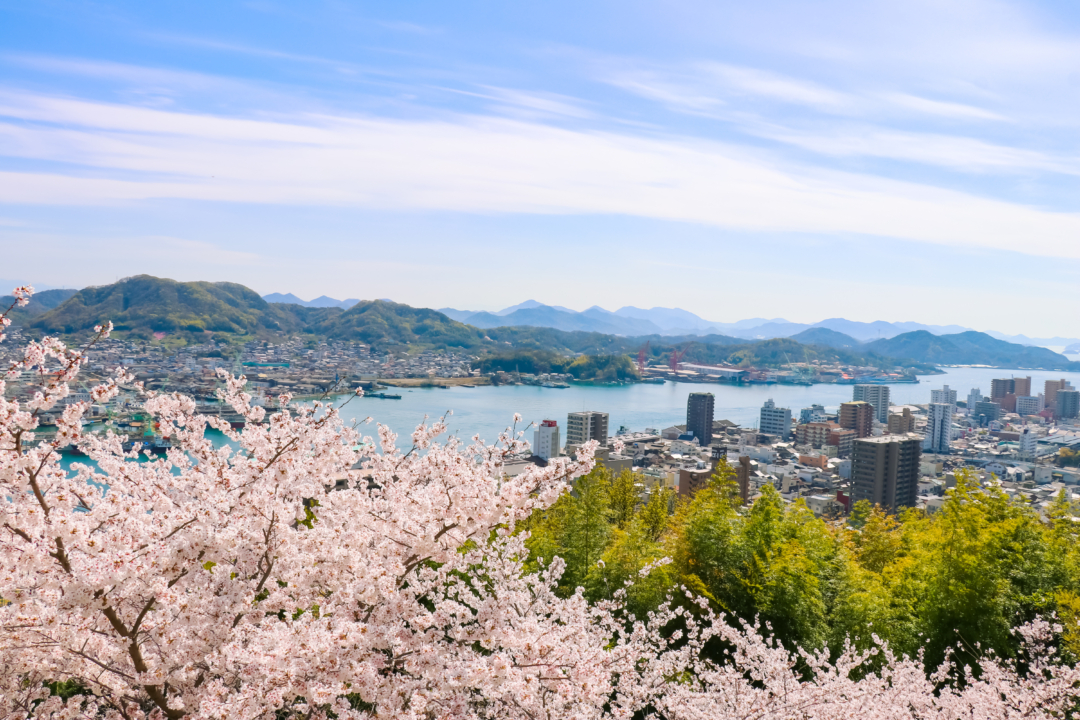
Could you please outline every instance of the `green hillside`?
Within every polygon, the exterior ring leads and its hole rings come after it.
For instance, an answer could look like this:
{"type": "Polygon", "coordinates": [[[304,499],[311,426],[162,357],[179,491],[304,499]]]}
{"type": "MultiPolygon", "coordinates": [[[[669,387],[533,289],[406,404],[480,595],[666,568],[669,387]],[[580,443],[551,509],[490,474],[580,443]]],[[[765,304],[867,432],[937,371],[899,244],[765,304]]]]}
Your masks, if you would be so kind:
{"type": "Polygon", "coordinates": [[[856,339],[843,333],[823,327],[812,327],[789,338],[804,344],[817,345],[838,348],[857,348],[862,344],[856,339]]]}
{"type": "Polygon", "coordinates": [[[971,331],[940,336],[921,330],[898,335],[892,338],[873,341],[862,346],[866,351],[889,357],[904,358],[930,363],[964,365],[986,365],[1002,367],[1055,369],[1073,369],[1077,365],[1066,357],[1045,348],[1021,345],[997,339],[981,332],[971,331]]]}
{"type": "Polygon", "coordinates": [[[296,317],[287,311],[272,306],[247,287],[234,283],[182,282],[141,275],[104,286],[84,288],[55,308],[27,322],[28,329],[53,333],[72,334],[87,331],[104,321],[112,321],[118,332],[145,335],[154,333],[203,332],[207,331],[234,334],[254,334],[260,330],[275,331],[292,331],[300,329],[296,317]]]}
{"type": "Polygon", "coordinates": [[[310,323],[308,331],[333,339],[358,341],[379,345],[391,345],[414,344],[462,348],[474,348],[485,344],[483,331],[453,320],[438,311],[381,300],[363,301],[325,321],[310,323]]]}

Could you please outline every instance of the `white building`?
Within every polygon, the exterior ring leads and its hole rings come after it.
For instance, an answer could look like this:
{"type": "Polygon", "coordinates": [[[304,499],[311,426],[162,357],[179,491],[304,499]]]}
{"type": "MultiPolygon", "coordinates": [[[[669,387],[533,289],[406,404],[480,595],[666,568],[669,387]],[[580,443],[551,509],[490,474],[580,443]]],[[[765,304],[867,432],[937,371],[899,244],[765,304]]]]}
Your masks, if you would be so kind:
{"type": "Polygon", "coordinates": [[[983,396],[980,388],[973,388],[969,393],[967,397],[967,410],[969,415],[973,415],[976,404],[983,401],[983,396]]]}
{"type": "Polygon", "coordinates": [[[1045,409],[1044,395],[1040,393],[1038,396],[1017,396],[1016,401],[1016,413],[1022,416],[1027,415],[1036,415],[1045,409]]]}
{"type": "Polygon", "coordinates": [[[928,406],[929,414],[923,446],[924,450],[937,453],[947,453],[951,451],[952,428],[952,405],[945,403],[933,403],[928,406]]]}
{"type": "Polygon", "coordinates": [[[954,414],[957,400],[957,392],[949,387],[948,385],[944,385],[942,389],[936,389],[931,391],[931,403],[943,403],[952,405],[954,414]]]}
{"type": "Polygon", "coordinates": [[[790,408],[778,408],[771,398],[764,403],[760,413],[760,421],[759,428],[760,432],[779,436],[782,439],[787,439],[791,431],[792,417],[790,408]]]}
{"type": "Polygon", "coordinates": [[[1021,458],[1031,460],[1035,459],[1037,448],[1037,437],[1030,427],[1024,427],[1019,434],[1019,453],[1021,458]]]}
{"type": "Polygon", "coordinates": [[[547,460],[559,456],[561,447],[559,429],[555,420],[543,420],[534,433],[533,454],[547,460]]]}
{"type": "Polygon", "coordinates": [[[887,424],[890,404],[890,387],[883,385],[854,385],[853,401],[864,401],[873,405],[875,420],[880,423],[887,424]]]}

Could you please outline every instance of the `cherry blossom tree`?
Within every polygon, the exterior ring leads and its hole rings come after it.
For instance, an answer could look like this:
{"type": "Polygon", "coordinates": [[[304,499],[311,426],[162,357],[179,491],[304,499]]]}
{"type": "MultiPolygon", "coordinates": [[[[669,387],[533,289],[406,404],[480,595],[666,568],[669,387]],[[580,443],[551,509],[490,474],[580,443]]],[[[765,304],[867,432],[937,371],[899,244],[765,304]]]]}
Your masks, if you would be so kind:
{"type": "MultiPolygon", "coordinates": [[[[164,458],[138,458],[114,432],[84,432],[88,402],[65,402],[88,356],[52,338],[27,343],[0,383],[0,683],[2,717],[210,718],[625,718],[648,713],[670,718],[947,718],[1050,717],[1072,708],[1080,675],[1053,655],[1054,626],[1042,621],[1023,627],[1030,649],[1024,669],[989,659],[978,680],[955,688],[947,665],[928,679],[917,659],[887,656],[877,672],[860,671],[872,656],[849,648],[837,661],[812,652],[793,657],[758,627],[728,621],[694,598],[639,619],[628,615],[620,598],[590,605],[579,591],[566,599],[555,592],[564,564],[547,558],[538,573],[527,573],[522,518],[554,502],[573,478],[592,469],[592,443],[574,460],[561,458],[510,477],[505,458],[527,448],[520,434],[507,430],[493,446],[447,438],[443,420],[420,424],[404,451],[391,431],[380,425],[375,440],[346,425],[330,403],[295,404],[286,394],[274,413],[252,403],[243,379],[225,376],[221,399],[247,420],[240,432],[182,395],[144,391],[122,370],[92,388],[93,402],[106,402],[131,385],[173,446],[164,458]],[[28,400],[10,400],[6,380],[33,372],[37,386],[28,400]],[[62,469],[59,452],[73,444],[93,461],[62,469]],[[42,433],[41,415],[61,408],[55,433],[42,433]],[[206,429],[223,432],[230,444],[215,448],[206,429]],[[718,661],[705,647],[727,648],[718,661]]],[[[16,304],[25,304],[33,289],[18,288],[16,304]]],[[[91,344],[112,330],[104,325],[91,344]]]]}

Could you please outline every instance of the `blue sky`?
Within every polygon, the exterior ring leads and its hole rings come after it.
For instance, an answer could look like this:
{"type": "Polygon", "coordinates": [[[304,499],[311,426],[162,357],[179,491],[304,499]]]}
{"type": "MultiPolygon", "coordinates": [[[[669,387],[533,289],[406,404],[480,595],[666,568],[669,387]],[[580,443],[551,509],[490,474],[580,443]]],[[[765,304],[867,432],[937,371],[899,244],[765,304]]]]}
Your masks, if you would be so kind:
{"type": "Polygon", "coordinates": [[[395,2],[15,2],[0,0],[0,239],[5,250],[1,278],[76,288],[142,272],[181,279],[236,280],[264,292],[368,298],[387,297],[418,306],[496,309],[530,298],[573,307],[679,306],[720,322],[760,315],[807,322],[832,317],[952,323],[1031,335],[1080,335],[1080,317],[1069,311],[1080,284],[1080,16],[1074,4],[958,1],[859,2],[395,2]]]}

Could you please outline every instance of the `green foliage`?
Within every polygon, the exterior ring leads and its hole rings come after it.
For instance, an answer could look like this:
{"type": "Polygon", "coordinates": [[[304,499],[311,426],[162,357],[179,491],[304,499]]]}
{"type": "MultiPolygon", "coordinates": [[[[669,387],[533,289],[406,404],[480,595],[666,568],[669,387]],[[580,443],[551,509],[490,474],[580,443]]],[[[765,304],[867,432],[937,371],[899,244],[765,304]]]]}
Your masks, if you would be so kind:
{"type": "Polygon", "coordinates": [[[752,507],[741,506],[732,468],[721,460],[709,484],[692,498],[675,501],[670,491],[659,490],[639,499],[631,472],[615,476],[601,467],[582,479],[550,509],[529,520],[531,562],[561,557],[568,563],[559,590],[568,595],[580,586],[591,600],[609,597],[632,581],[626,600],[637,616],[650,611],[683,586],[735,618],[760,621],[787,647],[826,648],[835,655],[848,640],[864,650],[883,639],[897,652],[913,655],[923,650],[928,667],[933,669],[950,653],[977,670],[979,657],[989,651],[1008,658],[1018,652],[1013,627],[1036,616],[1057,612],[1064,627],[1063,648],[1080,659],[1080,522],[1074,519],[1080,512],[1063,492],[1048,511],[1048,522],[995,487],[981,487],[962,470],[940,511],[932,516],[912,509],[898,518],[866,503],[857,503],[849,520],[829,522],[815,517],[801,501],[788,504],[767,484],[752,507]],[[672,560],[641,577],[641,569],[663,558],[672,560]]]}

